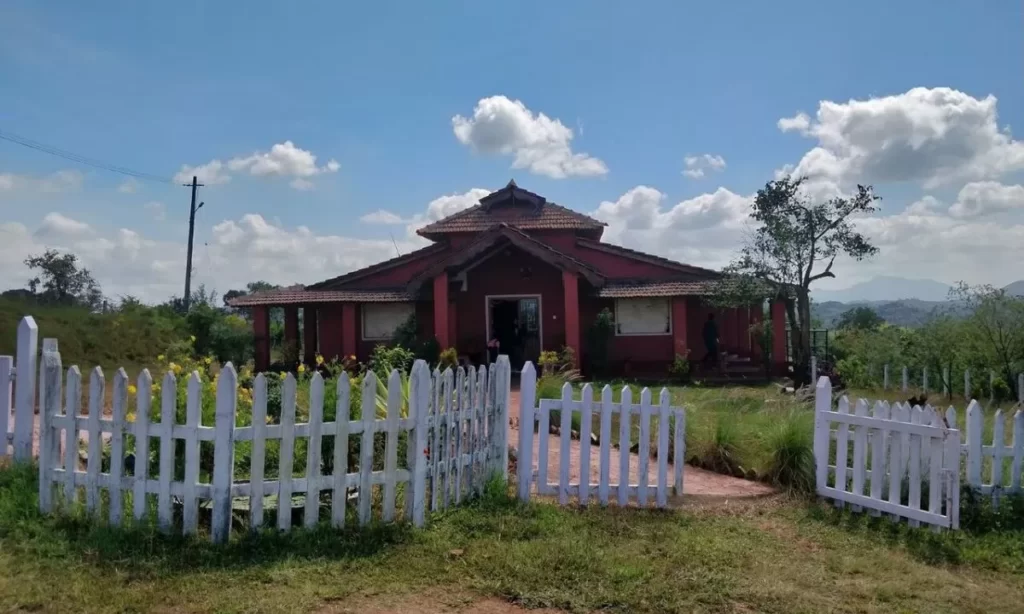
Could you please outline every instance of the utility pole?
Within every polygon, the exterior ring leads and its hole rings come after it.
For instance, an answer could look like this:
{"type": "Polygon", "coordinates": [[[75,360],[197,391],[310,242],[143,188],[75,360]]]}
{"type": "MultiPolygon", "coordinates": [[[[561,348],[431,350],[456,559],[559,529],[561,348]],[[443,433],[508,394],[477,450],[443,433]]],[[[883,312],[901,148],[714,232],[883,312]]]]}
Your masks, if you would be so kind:
{"type": "Polygon", "coordinates": [[[205,185],[197,182],[197,177],[193,176],[191,184],[182,184],[186,187],[191,187],[191,199],[188,236],[184,294],[183,299],[184,311],[187,313],[190,307],[190,302],[193,243],[194,236],[195,216],[197,211],[205,204],[201,202],[196,206],[197,188],[205,185]]]}

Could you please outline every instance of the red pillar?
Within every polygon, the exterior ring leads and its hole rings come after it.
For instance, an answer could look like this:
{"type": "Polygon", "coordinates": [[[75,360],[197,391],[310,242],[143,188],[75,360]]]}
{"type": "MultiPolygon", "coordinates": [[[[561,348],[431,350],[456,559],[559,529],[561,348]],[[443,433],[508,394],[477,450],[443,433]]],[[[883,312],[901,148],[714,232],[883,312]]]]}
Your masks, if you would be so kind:
{"type": "Polygon", "coordinates": [[[342,353],[345,358],[357,355],[357,332],[356,317],[357,303],[344,303],[342,314],[342,353]]]}
{"type": "MultiPolygon", "coordinates": [[[[763,322],[763,304],[756,304],[751,307],[750,321],[751,329],[763,322]]],[[[759,338],[755,337],[751,339],[751,356],[756,359],[762,357],[762,349],[760,343],[759,338]]],[[[760,331],[759,327],[754,330],[760,331]]],[[[757,332],[754,334],[758,335],[761,333],[757,332]]]]}
{"type": "Polygon", "coordinates": [[[683,357],[684,359],[688,357],[687,333],[688,322],[687,313],[686,297],[674,297],[672,300],[672,330],[674,354],[683,357]]]}
{"type": "Polygon", "coordinates": [[[562,276],[563,282],[565,310],[564,321],[566,346],[572,349],[577,360],[577,365],[581,363],[580,348],[580,322],[578,288],[578,277],[574,273],[563,271],[562,276]]]}
{"type": "Polygon", "coordinates": [[[294,305],[284,306],[284,347],[286,356],[290,358],[293,357],[297,360],[299,357],[299,334],[298,307],[294,305]]]}
{"type": "Polygon", "coordinates": [[[448,327],[449,340],[451,343],[452,347],[457,346],[457,338],[458,340],[457,331],[457,324],[456,301],[451,301],[447,304],[449,305],[448,320],[448,327]]]}
{"type": "Polygon", "coordinates": [[[433,302],[434,328],[435,336],[441,348],[446,349],[451,346],[451,341],[449,333],[449,317],[448,276],[447,272],[442,272],[433,279],[433,302]]]}
{"type": "Polygon", "coordinates": [[[739,347],[743,355],[750,356],[751,350],[751,336],[750,332],[751,320],[751,309],[748,305],[738,309],[739,315],[739,330],[740,342],[739,347]]]}
{"type": "Polygon", "coordinates": [[[311,365],[315,363],[315,359],[318,348],[318,337],[317,308],[310,306],[305,306],[303,309],[303,363],[311,365]]]}
{"type": "Polygon", "coordinates": [[[269,306],[254,306],[252,310],[254,333],[254,362],[256,372],[264,372],[269,368],[270,362],[270,341],[269,310],[269,306]]]}
{"type": "Polygon", "coordinates": [[[786,317],[785,306],[782,301],[776,301],[771,303],[771,312],[773,339],[773,362],[778,370],[782,373],[787,362],[786,349],[787,344],[786,335],[786,317]]]}

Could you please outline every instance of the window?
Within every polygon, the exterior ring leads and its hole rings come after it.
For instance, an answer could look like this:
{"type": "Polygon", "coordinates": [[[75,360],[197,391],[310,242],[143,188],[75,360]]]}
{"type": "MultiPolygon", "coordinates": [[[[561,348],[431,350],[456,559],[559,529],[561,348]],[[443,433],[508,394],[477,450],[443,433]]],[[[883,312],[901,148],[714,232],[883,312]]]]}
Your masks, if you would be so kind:
{"type": "Polygon", "coordinates": [[[362,305],[362,340],[388,341],[392,338],[397,328],[405,322],[408,318],[414,314],[414,303],[368,303],[362,305]]]}
{"type": "Polygon", "coordinates": [[[615,305],[616,335],[666,335],[671,334],[671,319],[670,298],[630,298],[628,299],[617,299],[615,305]]]}

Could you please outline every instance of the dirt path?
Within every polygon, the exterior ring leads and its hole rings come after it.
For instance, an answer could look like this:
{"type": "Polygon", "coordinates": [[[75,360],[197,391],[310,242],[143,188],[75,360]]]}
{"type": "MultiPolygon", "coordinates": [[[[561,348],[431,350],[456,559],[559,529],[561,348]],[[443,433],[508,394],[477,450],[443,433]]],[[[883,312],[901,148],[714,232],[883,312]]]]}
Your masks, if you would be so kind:
{"type": "MultiPolygon", "coordinates": [[[[684,469],[684,494],[731,498],[756,497],[772,494],[774,490],[763,483],[745,480],[708,471],[688,465],[684,469]]],[[[558,483],[561,465],[561,437],[556,435],[548,435],[548,483],[558,483]]],[[[511,393],[509,413],[510,417],[510,444],[518,448],[519,434],[519,417],[520,401],[519,390],[515,389],[511,393]]],[[[578,440],[572,440],[570,446],[569,472],[571,482],[578,482],[581,475],[582,448],[578,440]]],[[[598,446],[590,446],[590,483],[596,483],[599,479],[600,450],[598,446]]],[[[639,457],[633,453],[630,457],[630,468],[629,483],[634,484],[639,483],[640,469],[639,457]]],[[[655,484],[657,477],[657,467],[653,459],[648,465],[648,484],[655,484]]],[[[619,465],[616,459],[610,466],[610,483],[619,483],[619,465]]],[[[539,465],[534,454],[533,470],[537,470],[539,465]]],[[[668,472],[672,476],[672,467],[670,463],[668,472]]],[[[614,449],[615,459],[619,450],[614,449]]]]}

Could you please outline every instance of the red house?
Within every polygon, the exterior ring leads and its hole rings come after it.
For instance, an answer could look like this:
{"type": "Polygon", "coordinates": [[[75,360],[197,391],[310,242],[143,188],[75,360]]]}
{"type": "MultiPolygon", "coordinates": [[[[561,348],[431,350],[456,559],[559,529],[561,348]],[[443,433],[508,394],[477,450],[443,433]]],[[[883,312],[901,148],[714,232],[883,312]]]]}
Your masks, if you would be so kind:
{"type": "MultiPolygon", "coordinates": [[[[231,305],[253,310],[256,369],[266,369],[270,363],[269,308],[282,307],[285,314],[285,340],[299,347],[299,309],[303,309],[302,360],[312,362],[317,351],[326,357],[355,355],[360,360],[367,358],[375,345],[390,339],[396,328],[415,313],[421,338],[435,337],[442,348],[455,347],[460,355],[478,364],[486,359],[488,340],[497,339],[516,367],[526,360],[536,360],[541,351],[572,347],[581,358],[587,354],[586,332],[599,312],[608,307],[615,319],[608,359],[618,373],[664,373],[677,354],[699,363],[705,355],[701,332],[709,314],[714,313],[727,370],[759,372],[763,367],[760,348],[752,339],[749,328],[765,316],[763,304],[724,309],[712,308],[706,301],[710,283],[721,278],[721,273],[601,242],[605,223],[550,202],[511,183],[470,207],[417,231],[433,243],[417,251],[315,284],[239,297],[231,305]]],[[[784,312],[781,303],[771,305],[776,360],[785,360],[784,312]]]]}

